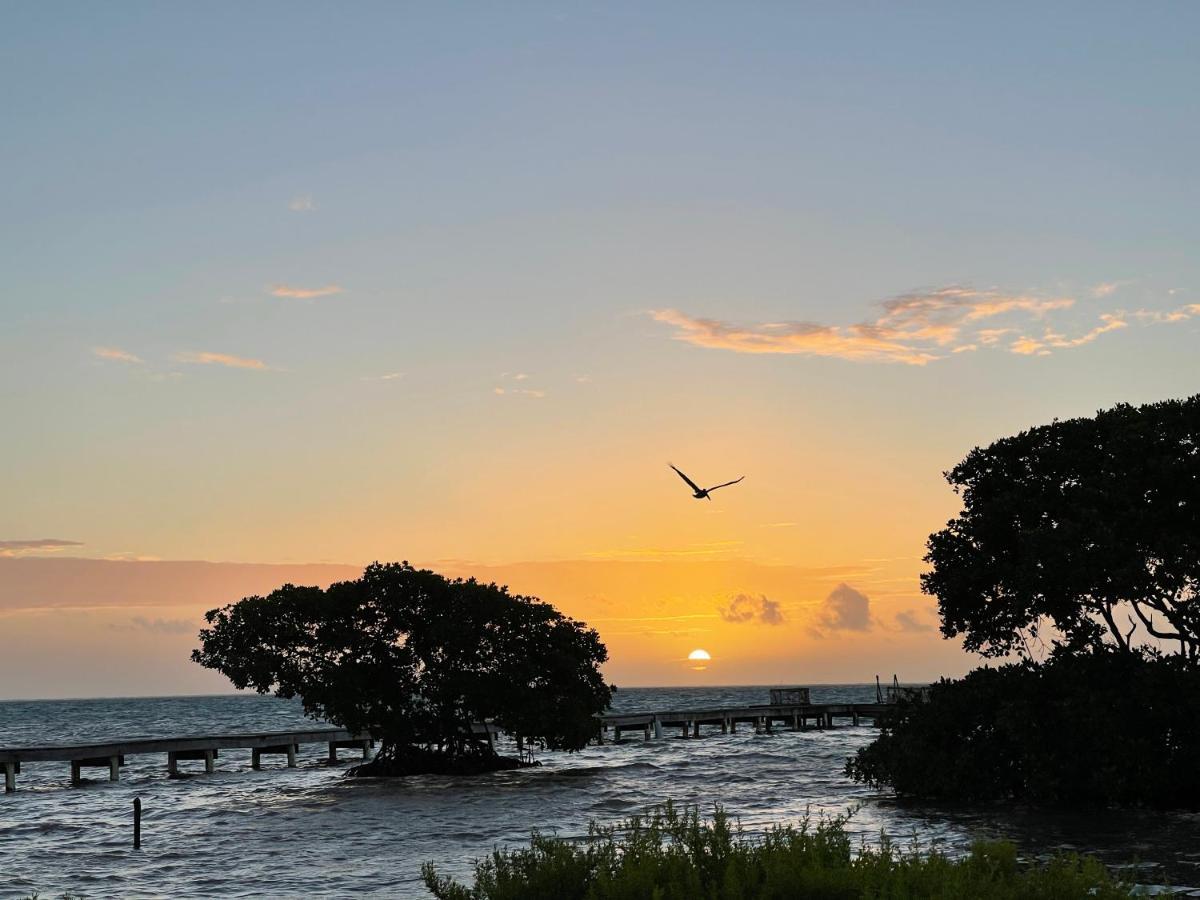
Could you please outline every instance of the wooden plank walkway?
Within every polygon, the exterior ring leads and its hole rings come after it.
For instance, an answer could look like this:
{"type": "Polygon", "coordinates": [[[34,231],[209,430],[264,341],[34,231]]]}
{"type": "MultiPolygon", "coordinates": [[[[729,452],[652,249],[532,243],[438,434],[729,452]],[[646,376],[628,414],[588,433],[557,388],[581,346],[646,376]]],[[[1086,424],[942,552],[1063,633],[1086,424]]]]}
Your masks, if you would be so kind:
{"type": "MultiPolygon", "coordinates": [[[[15,791],[17,774],[21,774],[21,763],[42,762],[69,762],[71,784],[82,783],[81,770],[85,768],[107,768],[109,781],[118,781],[120,769],[125,765],[125,757],[146,754],[166,754],[167,771],[173,776],[179,774],[178,762],[189,760],[202,760],[209,775],[215,771],[215,762],[222,750],[251,750],[252,769],[260,769],[262,756],[285,755],[288,767],[295,767],[299,745],[321,743],[328,744],[328,763],[337,764],[339,749],[361,749],[363,759],[368,759],[376,741],[368,734],[355,734],[338,728],[314,728],[304,730],[157,738],[143,738],[93,743],[0,748],[0,765],[4,771],[6,794],[15,791]]],[[[494,725],[475,724],[472,729],[478,734],[486,734],[490,742],[499,731],[494,725]]]]}
{"type": "Polygon", "coordinates": [[[330,762],[337,762],[337,750],[345,748],[359,748],[367,759],[374,742],[369,736],[355,735],[345,730],[324,728],[310,730],[123,740],[85,744],[30,746],[0,749],[0,765],[4,767],[6,792],[15,791],[16,774],[20,774],[22,763],[57,761],[70,763],[71,783],[78,784],[81,780],[81,769],[89,767],[108,768],[110,781],[117,781],[126,756],[145,754],[167,754],[167,770],[173,775],[178,774],[178,762],[182,760],[204,760],[206,772],[212,773],[220,750],[250,749],[253,768],[259,769],[262,755],[286,755],[288,767],[294,767],[299,746],[303,744],[328,743],[330,762]]]}
{"type": "MultiPolygon", "coordinates": [[[[4,770],[6,792],[13,793],[22,763],[41,762],[69,762],[71,784],[80,784],[82,768],[107,768],[109,781],[117,781],[126,756],[145,754],[166,754],[167,771],[177,776],[179,761],[203,760],[207,774],[215,771],[215,761],[223,750],[251,750],[252,768],[259,769],[262,755],[286,755],[288,767],[294,767],[300,744],[326,743],[330,764],[338,762],[338,749],[361,749],[364,759],[368,758],[375,741],[369,736],[331,727],[303,730],[163,738],[145,738],[94,743],[0,748],[0,765],[4,770]]],[[[610,733],[618,741],[626,731],[641,731],[645,739],[664,737],[664,729],[680,728],[680,737],[701,737],[701,726],[718,726],[721,733],[735,733],[739,725],[748,724],[758,732],[770,733],[777,726],[801,731],[812,724],[819,728],[833,728],[835,719],[848,719],[856,726],[866,717],[876,725],[893,705],[875,702],[745,706],[623,712],[597,716],[597,742],[603,744],[610,733]]],[[[493,725],[478,723],[472,729],[491,740],[502,731],[493,725]]]]}
{"type": "Polygon", "coordinates": [[[835,719],[848,719],[857,726],[863,718],[869,718],[876,726],[893,706],[886,703],[839,703],[784,705],[750,705],[744,706],[632,712],[599,716],[598,742],[603,743],[610,729],[618,741],[625,731],[642,731],[645,739],[663,736],[663,729],[681,728],[681,737],[699,737],[701,725],[720,726],[720,733],[734,733],[739,724],[750,724],[756,731],[769,733],[777,726],[799,730],[809,727],[810,722],[819,728],[833,728],[835,719]]]}

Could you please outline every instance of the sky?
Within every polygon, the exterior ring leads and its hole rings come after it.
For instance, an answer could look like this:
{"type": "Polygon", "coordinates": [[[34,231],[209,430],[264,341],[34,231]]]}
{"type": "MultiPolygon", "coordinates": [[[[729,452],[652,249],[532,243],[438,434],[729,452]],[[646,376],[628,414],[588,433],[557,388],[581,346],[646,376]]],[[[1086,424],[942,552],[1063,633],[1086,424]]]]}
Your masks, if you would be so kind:
{"type": "Polygon", "coordinates": [[[937,632],[936,603],[918,590],[925,540],[959,509],[942,475],[973,447],[1046,421],[1197,392],[1200,325],[1200,98],[1199,7],[1191,3],[1054,5],[597,3],[447,4],[4,4],[0,40],[0,470],[0,698],[228,691],[228,681],[187,661],[204,610],[289,581],[328,584],[378,558],[511,584],[593,624],[610,649],[609,678],[619,684],[816,683],[961,674],[977,662],[937,632]],[[709,501],[693,500],[668,461],[705,485],[747,476],[709,501]],[[685,660],[698,647],[713,657],[703,669],[685,660]]]}

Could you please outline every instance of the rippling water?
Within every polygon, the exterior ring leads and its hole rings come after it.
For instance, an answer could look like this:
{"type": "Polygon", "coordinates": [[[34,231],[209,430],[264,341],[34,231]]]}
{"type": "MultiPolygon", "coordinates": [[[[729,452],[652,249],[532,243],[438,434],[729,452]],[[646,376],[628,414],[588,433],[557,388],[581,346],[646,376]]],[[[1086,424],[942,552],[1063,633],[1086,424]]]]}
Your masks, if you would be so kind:
{"type": "MultiPolygon", "coordinates": [[[[544,767],[472,778],[346,779],[342,768],[325,766],[326,745],[303,746],[296,769],[284,768],[281,757],[265,757],[263,771],[252,771],[248,751],[223,751],[214,775],[204,775],[202,762],[180,763],[195,776],[168,779],[163,755],[131,756],[115,785],[100,768],[83,787],[70,788],[68,763],[25,764],[14,795],[0,795],[0,899],[73,890],[88,897],[427,896],[418,876],[422,861],[434,861],[446,872],[469,875],[471,860],[498,846],[523,844],[534,827],[568,837],[583,835],[589,820],[613,821],[665,802],[722,805],[752,831],[812,813],[839,813],[856,806],[850,829],[868,843],[877,841],[881,829],[897,839],[960,852],[977,836],[1008,836],[1032,854],[1064,847],[1098,852],[1110,864],[1149,863],[1141,881],[1200,884],[1200,817],[1186,814],[1062,815],[906,807],[843,778],[844,759],[875,736],[871,726],[847,727],[826,731],[708,734],[696,741],[671,737],[645,742],[640,735],[573,754],[542,754],[544,767]],[[143,850],[131,849],[131,807],[135,796],[143,802],[143,850]]],[[[309,725],[296,704],[268,697],[233,696],[0,703],[0,747],[126,738],[290,729],[309,725]]],[[[616,694],[616,710],[704,707],[766,702],[767,687],[626,689],[616,694]]],[[[873,684],[813,687],[813,702],[874,700],[873,684]]]]}

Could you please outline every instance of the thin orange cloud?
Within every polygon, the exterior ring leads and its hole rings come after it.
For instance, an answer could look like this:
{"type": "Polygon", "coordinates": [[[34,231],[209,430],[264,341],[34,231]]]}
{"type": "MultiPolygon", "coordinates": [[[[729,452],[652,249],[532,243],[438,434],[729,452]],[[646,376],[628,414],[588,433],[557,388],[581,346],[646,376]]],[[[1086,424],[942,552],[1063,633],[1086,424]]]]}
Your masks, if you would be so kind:
{"type": "Polygon", "coordinates": [[[1049,355],[1052,349],[1064,349],[1078,347],[1093,341],[1104,333],[1127,327],[1128,323],[1120,314],[1101,314],[1102,324],[1079,336],[1071,338],[1047,329],[1041,338],[1032,338],[1024,336],[1013,342],[1010,348],[1012,352],[1023,355],[1049,355]]]}
{"type": "Polygon", "coordinates": [[[283,298],[300,299],[309,299],[339,294],[343,293],[344,289],[340,285],[330,284],[315,288],[309,288],[295,287],[284,284],[276,284],[269,287],[269,291],[272,296],[283,298]]]}
{"type": "Polygon", "coordinates": [[[53,538],[43,538],[30,540],[0,540],[0,557],[11,557],[29,553],[37,553],[56,552],[69,548],[83,546],[83,542],[53,538]]]}
{"type": "Polygon", "coordinates": [[[132,364],[140,364],[144,361],[134,354],[118,348],[110,347],[95,347],[93,350],[94,355],[100,358],[113,361],[117,361],[132,364]]]}
{"type": "Polygon", "coordinates": [[[1140,320],[1154,324],[1173,323],[1187,320],[1200,315],[1200,304],[1189,304],[1170,311],[1138,310],[1134,315],[1140,320]]]}
{"type": "MultiPolygon", "coordinates": [[[[849,325],[832,325],[810,322],[781,322],[742,326],[714,319],[691,316],[676,309],[660,309],[649,312],[655,320],[675,327],[674,339],[699,346],[745,353],[778,353],[832,357],[855,361],[886,362],[923,366],[932,361],[1000,343],[1004,335],[1021,332],[1020,322],[1043,321],[1051,314],[1072,308],[1076,301],[1071,297],[1048,297],[958,286],[950,286],[931,290],[906,293],[883,302],[881,313],[872,320],[849,325]]],[[[1101,314],[1102,324],[1073,338],[1046,327],[1041,337],[1022,336],[1011,342],[1007,349],[1022,356],[1087,345],[1101,335],[1128,325],[1122,313],[1101,314]]]]}
{"type": "Polygon", "coordinates": [[[245,358],[223,353],[201,351],[197,352],[182,352],[175,354],[174,359],[179,362],[191,364],[208,365],[218,365],[235,368],[258,370],[265,370],[269,368],[263,361],[257,359],[245,358]]]}
{"type": "Polygon", "coordinates": [[[691,317],[675,309],[664,309],[651,312],[655,320],[677,327],[676,339],[702,347],[748,353],[800,354],[833,357],[863,361],[884,361],[923,365],[937,358],[934,354],[918,350],[874,332],[869,327],[851,326],[847,329],[805,322],[769,323],[757,326],[740,327],[719,320],[691,317]]]}

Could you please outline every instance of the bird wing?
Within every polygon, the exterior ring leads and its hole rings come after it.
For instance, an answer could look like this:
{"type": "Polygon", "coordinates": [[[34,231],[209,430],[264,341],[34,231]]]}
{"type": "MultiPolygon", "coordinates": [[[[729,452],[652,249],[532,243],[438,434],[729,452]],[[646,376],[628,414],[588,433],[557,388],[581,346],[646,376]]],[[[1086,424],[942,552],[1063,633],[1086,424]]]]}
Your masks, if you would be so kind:
{"type": "Polygon", "coordinates": [[[668,464],[694,491],[701,491],[702,489],[680,470],[672,464],[668,464]]]}
{"type": "Polygon", "coordinates": [[[736,484],[743,480],[745,476],[744,475],[733,481],[727,482],[707,489],[710,491],[715,490],[719,488],[736,484]]]}

